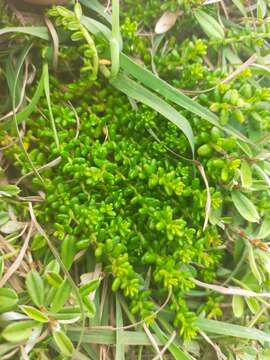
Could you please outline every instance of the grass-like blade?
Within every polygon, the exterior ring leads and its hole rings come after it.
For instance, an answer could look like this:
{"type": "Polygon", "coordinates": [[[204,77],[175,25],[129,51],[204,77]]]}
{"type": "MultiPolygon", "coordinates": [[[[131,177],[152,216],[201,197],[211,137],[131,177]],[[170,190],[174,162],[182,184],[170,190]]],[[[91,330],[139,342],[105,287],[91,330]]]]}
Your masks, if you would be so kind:
{"type": "Polygon", "coordinates": [[[119,90],[135,100],[143,103],[150,107],[162,115],[173,123],[184,133],[188,140],[193,153],[194,155],[194,141],[193,132],[191,127],[187,119],[180,114],[170,105],[165,101],[141,85],[122,74],[118,74],[118,76],[110,81],[113,86],[119,90]]]}
{"type": "Polygon", "coordinates": [[[57,148],[59,148],[59,140],[56,127],[54,118],[52,110],[50,95],[49,75],[49,72],[48,63],[44,63],[43,67],[44,75],[43,79],[44,81],[44,88],[47,102],[50,120],[51,120],[51,124],[54,136],[54,138],[57,148]]]}
{"type": "MultiPolygon", "coordinates": [[[[116,345],[116,331],[108,329],[86,329],[82,337],[82,342],[91,344],[116,345]]],[[[127,345],[125,346],[131,345],[129,346],[135,345],[152,346],[150,341],[146,334],[142,331],[122,331],[122,344],[127,345]]],[[[80,335],[81,327],[71,327],[71,326],[67,328],[70,339],[74,341],[77,341],[80,335]]],[[[154,337],[157,345],[162,345],[162,343],[155,335],[154,337]]]]}
{"type": "Polygon", "coordinates": [[[137,64],[127,56],[121,52],[120,58],[120,62],[121,68],[139,81],[144,85],[161,95],[168,100],[199,116],[213,125],[218,127],[225,131],[229,134],[234,136],[239,139],[245,142],[251,143],[251,141],[238,131],[230,126],[229,125],[225,126],[220,125],[218,117],[212,112],[187,96],[163,80],[154,75],[154,74],[145,68],[137,64]]]}
{"type": "Polygon", "coordinates": [[[110,23],[111,23],[112,18],[110,14],[106,11],[105,7],[96,0],[80,0],[80,3],[85,6],[96,12],[110,23]]]}
{"type": "Polygon", "coordinates": [[[121,306],[117,294],[116,296],[116,328],[117,326],[116,335],[116,349],[115,360],[124,360],[125,356],[124,346],[122,342],[123,332],[123,330],[121,330],[121,327],[123,327],[123,320],[121,306]]]}
{"type": "Polygon", "coordinates": [[[120,68],[120,63],[119,59],[120,53],[120,44],[119,40],[121,36],[120,35],[120,31],[119,10],[119,0],[113,0],[112,3],[112,38],[110,39],[111,61],[111,77],[115,77],[118,73],[120,68]]]}
{"type": "Polygon", "coordinates": [[[97,35],[102,34],[106,39],[110,41],[111,37],[112,39],[112,34],[110,29],[106,26],[99,22],[95,20],[85,16],[82,16],[81,21],[82,25],[84,25],[92,34],[97,35]]]}
{"type": "MultiPolygon", "coordinates": [[[[27,106],[21,111],[16,114],[16,119],[18,124],[27,119],[32,112],[36,110],[36,107],[41,96],[42,96],[44,88],[44,71],[42,71],[41,77],[38,83],[37,87],[33,96],[31,100],[27,106]]],[[[12,118],[5,121],[2,125],[1,123],[0,128],[4,129],[8,129],[12,124],[12,118]]]]}
{"type": "MultiPolygon", "coordinates": [[[[181,350],[178,345],[174,342],[172,342],[168,348],[168,351],[171,353],[175,360],[192,360],[193,358],[188,355],[181,350]]],[[[152,330],[154,331],[156,335],[165,346],[169,340],[168,336],[163,332],[157,324],[156,322],[153,322],[151,325],[152,330]]]]}
{"type": "Polygon", "coordinates": [[[31,35],[40,38],[44,40],[50,40],[50,36],[48,30],[45,26],[31,26],[27,27],[8,27],[1,29],[0,30],[0,36],[5,34],[12,33],[20,33],[28,35],[31,35]]]}
{"type": "Polygon", "coordinates": [[[32,169],[32,170],[40,180],[42,182],[44,181],[36,169],[33,163],[26,150],[21,137],[18,125],[15,107],[17,105],[15,104],[16,98],[16,90],[18,86],[18,80],[27,56],[32,46],[32,44],[28,45],[30,46],[25,47],[25,48],[21,53],[18,58],[16,68],[14,80],[12,81],[11,96],[12,101],[13,121],[16,130],[20,145],[24,153],[25,157],[29,163],[32,169]]]}
{"type": "Polygon", "coordinates": [[[236,337],[246,339],[270,342],[270,334],[256,329],[233,324],[220,321],[211,320],[203,319],[197,319],[196,324],[200,330],[207,332],[216,334],[220,335],[236,337]]]}

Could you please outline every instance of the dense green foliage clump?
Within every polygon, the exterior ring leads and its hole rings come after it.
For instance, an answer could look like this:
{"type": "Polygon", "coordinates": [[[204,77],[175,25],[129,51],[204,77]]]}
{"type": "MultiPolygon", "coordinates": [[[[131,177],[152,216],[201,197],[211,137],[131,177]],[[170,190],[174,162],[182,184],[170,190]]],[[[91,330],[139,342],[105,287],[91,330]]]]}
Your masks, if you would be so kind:
{"type": "MultiPolygon", "coordinates": [[[[186,1],[138,1],[134,9],[134,2],[126,0],[120,15],[123,51],[176,88],[186,93],[209,112],[202,119],[196,111],[189,111],[172,103],[177,112],[191,125],[194,136],[194,154],[184,131],[160,115],[159,111],[137,102],[116,89],[123,79],[108,70],[117,56],[108,60],[108,46],[105,37],[90,31],[81,18],[80,9],[55,8],[48,13],[60,35],[58,70],[49,76],[48,68],[51,61],[56,65],[54,47],[33,42],[33,62],[43,63],[37,72],[41,79],[37,87],[29,92],[27,116],[22,111],[8,117],[1,129],[1,145],[3,149],[7,178],[19,187],[6,185],[0,188],[1,196],[8,198],[1,205],[1,226],[10,226],[10,215],[24,221],[29,217],[25,201],[33,201],[30,216],[36,227],[29,246],[34,264],[42,263],[40,274],[33,270],[26,276],[25,289],[19,296],[7,286],[0,296],[12,299],[10,306],[0,309],[2,313],[16,309],[18,303],[24,305],[18,309],[38,323],[27,323],[27,332],[45,322],[62,354],[70,357],[75,349],[66,337],[65,324],[81,321],[83,308],[90,324],[95,313],[94,297],[99,309],[99,298],[108,292],[110,299],[115,295],[116,309],[120,301],[129,320],[145,321],[147,325],[156,326],[161,306],[165,311],[160,316],[160,324],[166,332],[176,329],[182,341],[193,339],[201,329],[199,319],[220,319],[234,321],[241,317],[241,324],[250,326],[265,321],[265,301],[255,297],[243,299],[238,293],[228,300],[221,295],[196,288],[197,284],[225,293],[225,288],[214,289],[211,284],[227,285],[232,283],[247,291],[269,292],[270,258],[267,243],[270,233],[270,209],[269,194],[270,174],[268,136],[270,127],[268,105],[270,99],[269,82],[263,65],[251,68],[247,64],[233,74],[234,67],[258,51],[262,65],[269,25],[263,23],[259,10],[256,31],[248,24],[239,27],[231,21],[239,9],[232,5],[221,23],[216,21],[218,4],[205,6],[200,0],[186,1]],[[164,34],[149,34],[163,12],[173,24],[164,34]],[[39,100],[29,111],[40,87],[39,100]],[[85,275],[91,283],[81,281],[85,275]],[[102,290],[97,290],[103,277],[102,290]],[[224,32],[224,24],[231,29],[224,32]],[[207,29],[208,21],[213,28],[207,29]]],[[[0,81],[9,84],[10,91],[18,69],[7,62],[0,81]]],[[[13,244],[24,224],[20,223],[6,240],[13,244]]],[[[96,314],[95,324],[107,326],[109,316],[96,314]]],[[[11,327],[3,330],[3,338],[12,342],[11,327]]],[[[8,98],[5,107],[14,105],[8,98]]],[[[23,76],[19,71],[18,82],[22,82],[23,76]]],[[[13,52],[20,55],[20,46],[13,52]]],[[[92,14],[86,7],[85,15],[92,14]]],[[[0,260],[0,270],[5,268],[0,260]]],[[[20,95],[15,93],[16,103],[20,95]]]]}
{"type": "MultiPolygon", "coordinates": [[[[112,291],[120,289],[131,299],[131,312],[142,318],[149,316],[155,307],[150,298],[165,298],[172,288],[171,308],[177,313],[174,325],[180,328],[180,333],[188,337],[194,334],[194,314],[188,310],[184,299],[187,291],[194,287],[193,278],[212,283],[216,276],[216,270],[224,255],[221,238],[222,231],[215,226],[209,226],[203,231],[207,193],[203,179],[190,160],[180,159],[179,155],[190,156],[187,141],[178,129],[147,108],[133,109],[123,96],[114,90],[94,82],[90,84],[83,78],[63,86],[54,78],[51,93],[52,108],[60,144],[59,150],[55,144],[45,100],[42,116],[34,115],[28,122],[28,130],[24,137],[30,158],[37,169],[60,157],[60,163],[54,167],[40,172],[45,185],[35,176],[32,181],[34,189],[44,189],[46,196],[44,202],[35,206],[40,223],[49,224],[48,231],[55,239],[55,245],[61,249],[62,260],[69,270],[77,253],[82,250],[93,251],[98,262],[104,263],[104,270],[112,275],[112,291]],[[150,283],[145,276],[150,271],[150,283]],[[72,110],[68,102],[77,107],[72,110]],[[175,154],[168,152],[169,147],[175,154]]],[[[224,211],[231,202],[229,190],[239,187],[239,169],[245,154],[240,150],[235,139],[226,136],[224,132],[195,117],[191,117],[197,145],[197,158],[204,165],[211,187],[212,213],[218,223],[220,217],[233,214],[224,211]]],[[[228,85],[221,85],[210,95],[200,95],[200,101],[220,113],[220,122],[222,126],[230,121],[245,127],[248,118],[247,134],[257,127],[267,130],[268,121],[263,112],[255,111],[261,101],[269,100],[269,91],[265,89],[255,89],[240,78],[228,85]]],[[[7,150],[11,154],[16,153],[15,165],[22,168],[23,176],[32,170],[23,153],[17,145],[7,150]]],[[[50,251],[46,247],[46,241],[38,234],[32,247],[38,257],[48,255],[50,251]]],[[[215,311],[207,305],[197,310],[210,312],[212,316],[222,314],[220,309],[215,311]]],[[[220,71],[208,74],[212,84],[220,75],[220,71]]],[[[189,42],[187,49],[194,49],[199,41],[189,42]]],[[[264,206],[264,214],[269,212],[268,201],[264,206]]],[[[224,222],[231,222],[229,217],[224,222]]]]}

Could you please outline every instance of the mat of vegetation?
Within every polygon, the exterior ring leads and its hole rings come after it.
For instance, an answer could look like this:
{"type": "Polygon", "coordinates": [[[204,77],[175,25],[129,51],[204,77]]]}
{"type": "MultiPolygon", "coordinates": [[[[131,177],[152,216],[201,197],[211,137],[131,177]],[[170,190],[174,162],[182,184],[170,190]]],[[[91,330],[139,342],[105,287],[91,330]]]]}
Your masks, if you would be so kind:
{"type": "Polygon", "coordinates": [[[199,359],[270,360],[269,300],[270,296],[270,154],[269,149],[270,129],[269,50],[270,30],[268,1],[177,0],[119,1],[80,0],[52,8],[7,1],[0,4],[0,143],[1,147],[0,214],[0,359],[167,359],[186,360],[199,359]]]}

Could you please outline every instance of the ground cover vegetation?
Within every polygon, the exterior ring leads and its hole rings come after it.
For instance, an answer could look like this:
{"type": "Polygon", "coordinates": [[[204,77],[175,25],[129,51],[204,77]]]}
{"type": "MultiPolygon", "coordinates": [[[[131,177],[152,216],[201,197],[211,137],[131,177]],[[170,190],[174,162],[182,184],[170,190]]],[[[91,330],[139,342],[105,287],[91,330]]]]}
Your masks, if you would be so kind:
{"type": "Polygon", "coordinates": [[[1,108],[0,259],[0,353],[2,359],[214,359],[269,360],[269,317],[270,257],[268,245],[270,229],[269,99],[269,5],[267,1],[218,1],[186,0],[114,1],[107,4],[92,0],[83,0],[53,7],[31,7],[14,2],[1,2],[0,57],[1,108]]]}

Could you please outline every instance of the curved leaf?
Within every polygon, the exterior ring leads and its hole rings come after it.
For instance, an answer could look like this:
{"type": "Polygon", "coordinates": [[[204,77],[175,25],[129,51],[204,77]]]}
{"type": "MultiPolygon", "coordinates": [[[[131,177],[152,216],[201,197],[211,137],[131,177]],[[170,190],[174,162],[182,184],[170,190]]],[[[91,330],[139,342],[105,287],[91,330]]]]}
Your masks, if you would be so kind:
{"type": "Polygon", "coordinates": [[[249,243],[248,248],[248,259],[250,268],[254,276],[257,280],[259,284],[262,284],[262,278],[255,260],[254,253],[252,246],[249,243]]]}
{"type": "Polygon", "coordinates": [[[27,275],[26,280],[26,284],[27,290],[34,304],[39,307],[43,305],[44,299],[44,286],[43,281],[41,277],[37,271],[33,270],[27,275]]]}
{"type": "Polygon", "coordinates": [[[130,79],[126,76],[122,74],[118,74],[118,76],[110,81],[113,86],[124,93],[128,96],[136,100],[145,104],[153,109],[158,112],[173,123],[184,133],[188,140],[193,153],[194,155],[194,139],[192,129],[188,121],[180,114],[170,105],[165,101],[141,85],[130,79]]]}
{"type": "Polygon", "coordinates": [[[0,288],[0,313],[6,312],[11,310],[17,303],[18,301],[18,297],[16,293],[13,289],[7,288],[0,288]]]}
{"type": "Polygon", "coordinates": [[[24,313],[30,317],[32,319],[38,322],[45,323],[49,322],[49,319],[47,315],[43,313],[39,310],[31,306],[23,305],[24,306],[20,306],[20,307],[24,313]]]}
{"type": "Polygon", "coordinates": [[[243,218],[250,222],[259,222],[260,218],[260,217],[257,210],[255,206],[246,196],[241,193],[237,191],[233,191],[232,194],[232,200],[236,208],[240,214],[243,218]]]}
{"type": "Polygon", "coordinates": [[[246,339],[270,342],[270,336],[268,333],[252,328],[237,325],[220,321],[202,319],[198,318],[195,322],[199,329],[206,332],[227,336],[229,336],[246,339]]]}
{"type": "Polygon", "coordinates": [[[242,317],[244,310],[244,302],[243,297],[238,295],[234,295],[232,298],[232,306],[233,312],[235,317],[240,318],[242,317]]]}
{"type": "Polygon", "coordinates": [[[213,125],[218,127],[229,134],[241,140],[245,143],[249,143],[254,145],[251,141],[238,131],[231,126],[230,125],[222,126],[219,121],[218,117],[212,112],[178,90],[163,80],[154,75],[152,72],[143,67],[139,65],[127,56],[121,52],[120,57],[120,64],[123,70],[128,73],[139,81],[144,85],[156,92],[165,98],[182,107],[190,112],[195,114],[207,121],[213,125]]]}
{"type": "Polygon", "coordinates": [[[63,355],[69,357],[73,355],[74,349],[72,342],[70,340],[64,332],[60,330],[61,331],[57,331],[53,332],[53,337],[56,344],[63,355]]]}
{"type": "Polygon", "coordinates": [[[251,168],[248,163],[247,161],[242,161],[241,168],[240,167],[241,178],[242,186],[246,188],[249,188],[252,184],[252,173],[251,168]]]}
{"type": "Polygon", "coordinates": [[[57,290],[52,302],[50,310],[56,313],[61,310],[64,305],[68,299],[70,295],[71,289],[70,285],[67,279],[65,279],[62,283],[57,290]]]}
{"type": "Polygon", "coordinates": [[[265,219],[262,224],[258,233],[256,236],[256,238],[260,239],[264,239],[268,237],[270,234],[270,221],[269,219],[265,219]]]}
{"type": "Polygon", "coordinates": [[[222,27],[217,21],[217,20],[207,13],[201,10],[197,10],[195,13],[195,16],[198,22],[202,28],[203,30],[209,38],[223,39],[226,36],[222,27]]]}
{"type": "Polygon", "coordinates": [[[21,342],[28,339],[31,335],[33,330],[37,327],[40,326],[36,321],[29,321],[31,320],[27,321],[15,322],[10,324],[3,330],[2,334],[1,334],[4,339],[10,342],[21,342]]]}
{"type": "Polygon", "coordinates": [[[28,26],[24,27],[8,27],[1,29],[0,30],[0,36],[9,33],[20,33],[28,35],[31,35],[40,38],[44,40],[50,40],[50,36],[47,27],[43,26],[32,26],[26,27],[28,26]]]}

